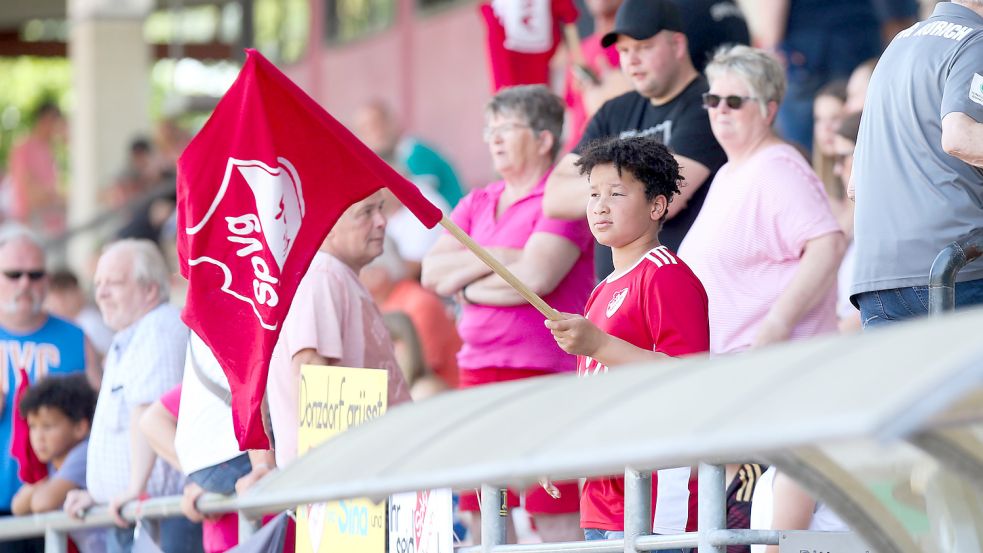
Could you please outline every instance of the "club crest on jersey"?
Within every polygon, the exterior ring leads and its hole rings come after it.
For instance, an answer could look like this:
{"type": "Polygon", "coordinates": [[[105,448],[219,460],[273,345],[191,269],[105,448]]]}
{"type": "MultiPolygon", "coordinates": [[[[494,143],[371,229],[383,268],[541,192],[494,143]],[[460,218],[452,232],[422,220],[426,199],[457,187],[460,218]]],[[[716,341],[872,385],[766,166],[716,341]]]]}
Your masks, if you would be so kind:
{"type": "Polygon", "coordinates": [[[224,236],[224,240],[208,240],[209,246],[213,251],[201,252],[189,259],[190,266],[207,263],[219,268],[224,276],[222,291],[250,305],[261,325],[268,330],[275,330],[278,325],[272,310],[280,303],[279,288],[283,266],[299,232],[305,209],[300,177],[292,164],[284,157],[276,157],[276,167],[257,160],[228,159],[222,183],[209,209],[200,221],[187,228],[187,235],[206,234],[210,237],[224,236]]]}
{"type": "Polygon", "coordinates": [[[609,319],[620,308],[628,294],[630,288],[625,288],[617,292],[616,292],[608,304],[606,310],[606,315],[609,319]]]}
{"type": "Polygon", "coordinates": [[[969,98],[974,102],[983,105],[983,75],[978,73],[974,73],[970,89],[969,98]]]}

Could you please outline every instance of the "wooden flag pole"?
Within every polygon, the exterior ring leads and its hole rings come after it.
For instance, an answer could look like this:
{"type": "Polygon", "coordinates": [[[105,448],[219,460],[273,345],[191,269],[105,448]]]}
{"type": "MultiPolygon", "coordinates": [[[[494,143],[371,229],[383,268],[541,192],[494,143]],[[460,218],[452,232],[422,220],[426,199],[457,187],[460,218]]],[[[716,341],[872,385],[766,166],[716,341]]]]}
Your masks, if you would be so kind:
{"type": "Polygon", "coordinates": [[[570,58],[573,63],[582,66],[586,66],[586,61],[582,50],[580,38],[576,25],[572,23],[563,24],[563,33],[566,45],[569,51],[570,58]]]}
{"type": "Polygon", "coordinates": [[[527,301],[549,320],[560,320],[559,313],[551,307],[539,296],[531,290],[489,252],[475,241],[449,218],[445,214],[440,222],[440,224],[512,287],[527,301]]]}

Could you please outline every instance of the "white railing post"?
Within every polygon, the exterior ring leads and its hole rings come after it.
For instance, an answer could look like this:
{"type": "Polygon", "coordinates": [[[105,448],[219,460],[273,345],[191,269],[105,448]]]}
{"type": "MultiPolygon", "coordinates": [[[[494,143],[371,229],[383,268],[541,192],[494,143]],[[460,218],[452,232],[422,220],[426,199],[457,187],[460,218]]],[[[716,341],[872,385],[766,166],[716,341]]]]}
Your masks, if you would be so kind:
{"type": "Polygon", "coordinates": [[[725,473],[723,465],[713,465],[703,463],[699,465],[698,504],[698,553],[725,553],[727,547],[722,545],[718,546],[713,545],[710,538],[714,531],[726,528],[726,518],[725,473]]]}
{"type": "Polygon", "coordinates": [[[624,551],[628,553],[637,553],[636,542],[637,537],[651,534],[653,525],[652,506],[652,471],[638,471],[626,466],[625,474],[624,551]]]}
{"type": "MultiPolygon", "coordinates": [[[[49,528],[45,532],[44,536],[45,542],[45,553],[67,553],[68,549],[67,538],[67,533],[57,531],[49,528]]],[[[2,544],[0,544],[0,549],[2,549],[2,544]]]]}
{"type": "Polygon", "coordinates": [[[262,526],[262,518],[255,520],[251,519],[243,513],[239,511],[238,516],[238,543],[242,544],[248,541],[262,526]]]}
{"type": "Polygon", "coordinates": [[[507,527],[507,519],[509,515],[506,490],[485,484],[481,488],[480,508],[481,512],[481,545],[483,553],[490,553],[495,545],[502,545],[506,543],[507,527]]]}

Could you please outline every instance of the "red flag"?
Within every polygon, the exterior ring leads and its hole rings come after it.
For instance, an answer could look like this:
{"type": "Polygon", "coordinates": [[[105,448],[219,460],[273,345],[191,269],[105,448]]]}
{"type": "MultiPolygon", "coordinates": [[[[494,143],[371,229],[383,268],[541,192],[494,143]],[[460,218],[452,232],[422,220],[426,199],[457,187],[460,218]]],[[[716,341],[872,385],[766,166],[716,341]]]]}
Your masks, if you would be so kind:
{"type": "Polygon", "coordinates": [[[29,427],[25,415],[20,412],[20,402],[30,386],[29,376],[25,368],[21,367],[17,369],[19,379],[19,383],[15,391],[12,422],[11,447],[11,454],[18,464],[18,476],[21,481],[27,484],[34,484],[47,477],[48,473],[46,464],[39,460],[30,442],[29,435],[29,427]]]}
{"type": "Polygon", "coordinates": [[[234,430],[242,450],[268,448],[260,412],[272,352],[297,287],[321,243],[338,218],[350,206],[386,186],[426,225],[433,228],[443,214],[423,197],[417,188],[387,165],[274,66],[254,50],[247,50],[247,60],[239,75],[199,134],[193,139],[178,161],[178,248],[182,274],[190,281],[182,318],[209,346],[228,377],[231,389],[234,430]]]}
{"type": "Polygon", "coordinates": [[[493,0],[480,4],[479,9],[487,30],[487,43],[493,93],[506,86],[525,84],[549,84],[549,63],[562,38],[561,25],[575,22],[578,14],[572,0],[493,0]]]}

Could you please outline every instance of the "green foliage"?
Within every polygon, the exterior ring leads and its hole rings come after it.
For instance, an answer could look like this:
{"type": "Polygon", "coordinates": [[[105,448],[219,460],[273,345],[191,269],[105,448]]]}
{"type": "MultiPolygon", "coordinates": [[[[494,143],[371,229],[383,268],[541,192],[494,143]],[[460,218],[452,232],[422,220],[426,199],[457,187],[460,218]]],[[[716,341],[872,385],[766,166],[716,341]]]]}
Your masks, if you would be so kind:
{"type": "Polygon", "coordinates": [[[30,129],[34,110],[43,102],[47,100],[55,101],[65,112],[70,108],[71,71],[69,61],[64,58],[42,58],[25,56],[14,58],[0,58],[0,129],[0,168],[5,169],[12,144],[22,133],[30,129]]]}

